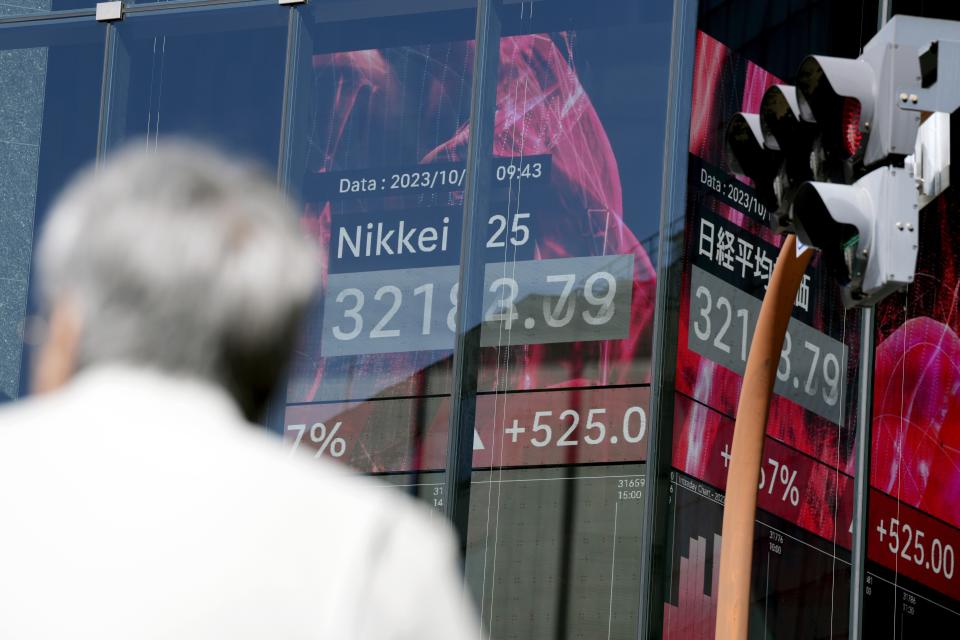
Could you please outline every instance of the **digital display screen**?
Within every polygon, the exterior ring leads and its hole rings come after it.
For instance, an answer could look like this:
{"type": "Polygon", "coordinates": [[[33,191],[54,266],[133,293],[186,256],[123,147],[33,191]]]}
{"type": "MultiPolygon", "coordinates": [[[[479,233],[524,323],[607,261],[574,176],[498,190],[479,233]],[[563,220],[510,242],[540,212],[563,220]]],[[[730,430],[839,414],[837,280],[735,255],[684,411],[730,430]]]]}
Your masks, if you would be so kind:
{"type": "MultiPolygon", "coordinates": [[[[553,465],[642,460],[646,457],[648,426],[649,387],[609,387],[584,391],[573,388],[513,394],[505,400],[502,395],[484,394],[477,398],[477,418],[473,443],[475,467],[553,465]]],[[[287,409],[286,437],[294,448],[314,449],[316,456],[328,455],[354,467],[380,473],[442,468],[445,462],[450,405],[448,397],[441,396],[294,405],[287,409]],[[419,442],[419,446],[411,447],[410,442],[419,442]]]]}
{"type": "MultiPolygon", "coordinates": [[[[431,33],[414,42],[354,51],[327,51],[328,39],[314,38],[320,45],[309,60],[312,77],[310,146],[302,182],[304,227],[324,251],[324,289],[288,384],[285,430],[288,441],[337,457],[368,473],[442,469],[449,413],[450,371],[456,323],[465,162],[474,42],[442,39],[431,33]]],[[[605,397],[602,388],[619,385],[646,419],[656,278],[649,250],[657,241],[659,195],[647,186],[659,183],[660,163],[632,189],[622,185],[618,162],[637,163],[642,155],[630,139],[609,134],[586,80],[604,88],[598,98],[608,114],[620,108],[599,71],[616,59],[602,41],[605,29],[514,34],[501,39],[490,213],[484,214],[484,267],[477,439],[494,438],[482,407],[490,403],[501,431],[517,420],[530,431],[535,424],[511,407],[534,402],[538,396],[501,402],[511,410],[496,409],[498,394],[508,391],[543,392],[571,387],[597,388],[584,397],[605,397]]],[[[624,437],[621,416],[608,437],[589,424],[601,414],[583,409],[573,425],[566,404],[542,407],[553,414],[551,442],[574,443],[585,460],[599,441],[613,448],[633,447],[626,459],[639,460],[638,437],[624,437]]],[[[537,437],[512,438],[536,460],[547,434],[542,429],[537,437]]],[[[629,130],[615,116],[613,130],[629,130]]],[[[545,14],[545,24],[567,22],[545,14]]]]}
{"type": "MultiPolygon", "coordinates": [[[[494,639],[633,637],[637,622],[645,464],[649,435],[650,371],[656,280],[654,264],[658,235],[672,2],[652,3],[641,16],[633,2],[614,1],[604,13],[575,2],[518,3],[503,6],[495,108],[489,210],[479,213],[484,267],[466,574],[486,631],[494,639]]],[[[309,149],[302,178],[303,226],[323,250],[323,289],[288,383],[284,430],[289,446],[342,462],[417,496],[438,511],[444,508],[444,474],[450,414],[464,192],[474,56],[473,16],[462,21],[446,12],[408,21],[309,27],[315,44],[309,60],[309,149]]]]}
{"type": "MultiPolygon", "coordinates": [[[[633,274],[633,255],[622,255],[522,261],[513,262],[507,275],[499,264],[487,264],[485,271],[481,346],[499,346],[504,331],[510,332],[513,345],[620,339],[628,337],[633,274]]],[[[329,274],[326,298],[335,302],[325,307],[321,353],[325,357],[359,354],[451,349],[454,338],[459,270],[456,264],[442,267],[329,274]]]]}
{"type": "MultiPolygon", "coordinates": [[[[691,350],[711,361],[739,374],[743,374],[761,303],[760,299],[694,265],[691,269],[691,288],[693,296],[690,312],[693,319],[688,345],[691,350]]],[[[787,398],[815,413],[839,424],[842,420],[840,399],[845,383],[841,374],[846,370],[847,348],[842,343],[798,320],[791,319],[784,340],[784,347],[777,371],[774,390],[779,396],[787,398]]]]}
{"type": "MultiPolygon", "coordinates": [[[[723,504],[738,397],[760,306],[783,240],[767,227],[769,213],[757,199],[752,186],[732,176],[723,133],[727,122],[738,111],[757,113],[764,90],[781,80],[702,31],[697,35],[689,151],[688,187],[674,413],[672,550],[664,616],[664,638],[714,638],[723,504]]],[[[754,546],[750,637],[830,637],[831,630],[846,629],[852,523],[853,457],[858,313],[845,311],[838,292],[815,254],[797,295],[779,361],[762,458],[754,546]]]]}
{"type": "Polygon", "coordinates": [[[960,621],[960,579],[955,560],[960,548],[960,349],[957,297],[960,286],[960,259],[955,242],[960,233],[957,215],[960,208],[955,192],[949,191],[921,211],[919,253],[915,281],[902,293],[894,294],[878,306],[874,387],[872,460],[868,526],[868,568],[864,618],[865,632],[874,637],[893,637],[890,628],[896,629],[896,637],[936,637],[960,621]]]}

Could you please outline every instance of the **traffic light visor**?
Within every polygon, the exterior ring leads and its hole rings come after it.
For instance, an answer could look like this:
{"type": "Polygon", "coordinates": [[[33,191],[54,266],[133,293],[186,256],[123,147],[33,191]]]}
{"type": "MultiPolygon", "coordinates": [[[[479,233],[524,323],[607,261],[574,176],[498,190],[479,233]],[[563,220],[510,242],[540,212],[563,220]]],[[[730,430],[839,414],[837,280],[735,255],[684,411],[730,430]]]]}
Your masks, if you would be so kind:
{"type": "Polygon", "coordinates": [[[810,128],[800,120],[800,111],[796,88],[789,85],[773,85],[765,92],[760,105],[760,123],[765,145],[770,148],[789,152],[791,146],[796,142],[800,142],[803,135],[804,129],[810,128]]]}
{"type": "Polygon", "coordinates": [[[862,152],[874,107],[874,73],[872,67],[864,61],[824,56],[808,56],[801,64],[797,74],[798,99],[801,116],[804,120],[815,122],[819,125],[825,144],[847,158],[854,157],[862,152]]]}
{"type": "Polygon", "coordinates": [[[821,250],[826,268],[842,287],[844,303],[847,307],[874,304],[893,291],[913,281],[915,272],[918,246],[918,215],[916,205],[917,190],[912,174],[903,168],[884,166],[869,172],[852,185],[817,182],[804,183],[798,190],[790,208],[798,238],[821,250]]]}
{"type": "Polygon", "coordinates": [[[837,282],[844,286],[861,279],[865,262],[861,247],[867,244],[871,230],[869,215],[869,201],[865,201],[859,187],[827,183],[809,182],[800,186],[791,205],[791,217],[800,240],[819,249],[822,253],[826,268],[837,282]]]}
{"type": "Polygon", "coordinates": [[[752,181],[760,199],[766,207],[773,209],[777,207],[777,201],[773,186],[773,182],[781,162],[780,153],[764,147],[758,114],[737,113],[729,120],[726,131],[726,140],[728,148],[730,169],[734,174],[746,177],[752,181]]]}
{"type": "Polygon", "coordinates": [[[758,114],[737,113],[729,121],[726,130],[726,140],[730,153],[730,167],[733,173],[755,179],[753,174],[764,165],[765,156],[770,152],[764,148],[758,114]]]}

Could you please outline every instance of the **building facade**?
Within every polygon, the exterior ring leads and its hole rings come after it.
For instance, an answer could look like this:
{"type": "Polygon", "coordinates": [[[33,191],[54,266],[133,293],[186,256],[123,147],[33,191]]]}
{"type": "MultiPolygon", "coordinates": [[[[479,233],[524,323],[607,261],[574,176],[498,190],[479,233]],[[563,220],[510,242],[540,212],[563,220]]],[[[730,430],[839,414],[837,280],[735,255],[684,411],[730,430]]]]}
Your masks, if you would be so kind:
{"type": "MultiPolygon", "coordinates": [[[[765,210],[750,185],[733,177],[722,133],[736,111],[755,111],[766,87],[790,80],[807,53],[854,57],[891,14],[960,18],[917,1],[737,0],[502,0],[178,0],[127,4],[118,19],[99,19],[93,0],[15,0],[0,8],[0,393],[5,401],[27,395],[34,303],[31,275],[32,244],[53,198],[75,170],[127,143],[153,145],[162,135],[196,137],[266,165],[300,206],[302,228],[323,250],[324,285],[285,385],[265,423],[292,447],[336,459],[417,497],[455,524],[464,546],[466,579],[485,627],[493,639],[713,638],[724,485],[740,384],[760,302],[782,239],[767,228],[765,210]]],[[[850,611],[855,449],[859,424],[873,424],[867,575],[863,602],[864,638],[940,637],[960,621],[960,578],[954,569],[960,544],[960,431],[959,204],[951,189],[922,211],[917,282],[884,302],[876,311],[872,412],[859,416],[860,313],[846,310],[823,266],[814,258],[798,296],[781,359],[766,440],[755,535],[750,629],[752,638],[846,638],[850,611]]]]}

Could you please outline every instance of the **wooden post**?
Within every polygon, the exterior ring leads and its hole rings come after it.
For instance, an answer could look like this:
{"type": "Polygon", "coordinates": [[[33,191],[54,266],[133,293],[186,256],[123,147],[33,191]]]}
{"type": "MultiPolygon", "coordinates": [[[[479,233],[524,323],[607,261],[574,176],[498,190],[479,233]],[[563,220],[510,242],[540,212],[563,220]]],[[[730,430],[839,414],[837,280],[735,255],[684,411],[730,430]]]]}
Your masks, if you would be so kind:
{"type": "Polygon", "coordinates": [[[771,398],[782,347],[796,296],[812,254],[809,249],[797,257],[795,235],[786,235],[764,296],[747,362],[738,404],[727,483],[722,532],[716,631],[716,640],[747,640],[756,503],[762,458],[763,445],[771,398]]]}

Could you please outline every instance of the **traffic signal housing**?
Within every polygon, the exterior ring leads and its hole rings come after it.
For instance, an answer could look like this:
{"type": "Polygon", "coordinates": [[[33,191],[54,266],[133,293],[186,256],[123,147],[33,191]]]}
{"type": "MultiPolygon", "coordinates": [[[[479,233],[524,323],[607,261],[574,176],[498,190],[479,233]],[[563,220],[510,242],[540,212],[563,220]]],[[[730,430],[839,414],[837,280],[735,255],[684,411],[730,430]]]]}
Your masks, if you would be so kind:
{"type": "MultiPolygon", "coordinates": [[[[960,76],[960,22],[898,16],[890,20],[855,59],[808,55],[797,68],[796,85],[776,84],[764,93],[758,114],[737,113],[727,125],[727,139],[733,173],[750,178],[770,213],[770,226],[779,233],[796,233],[801,241],[821,250],[826,267],[841,287],[846,306],[871,305],[913,280],[917,253],[918,206],[937,195],[929,193],[932,184],[949,184],[949,180],[929,180],[930,163],[914,157],[922,119],[934,112],[955,113],[960,106],[960,84],[950,80],[960,76]]],[[[934,176],[947,170],[933,167],[934,176]]],[[[949,158],[949,150],[937,157],[949,158]]]]}
{"type": "Polygon", "coordinates": [[[872,66],[863,60],[854,60],[820,56],[808,56],[801,64],[797,73],[797,84],[800,97],[799,101],[803,118],[817,126],[824,153],[852,163],[862,161],[870,126],[873,119],[875,74],[872,66]]]}
{"type": "Polygon", "coordinates": [[[783,158],[778,151],[765,146],[759,114],[737,113],[728,123],[726,131],[726,139],[732,153],[730,154],[732,169],[735,174],[747,177],[754,183],[759,201],[771,212],[778,207],[778,198],[774,189],[774,181],[777,176],[783,158]]]}
{"type": "Polygon", "coordinates": [[[918,214],[915,181],[906,169],[886,166],[870,172],[851,185],[808,181],[802,185],[790,205],[798,238],[804,243],[819,249],[828,272],[841,288],[844,303],[847,307],[871,305],[913,281],[918,251],[918,214]]]}

